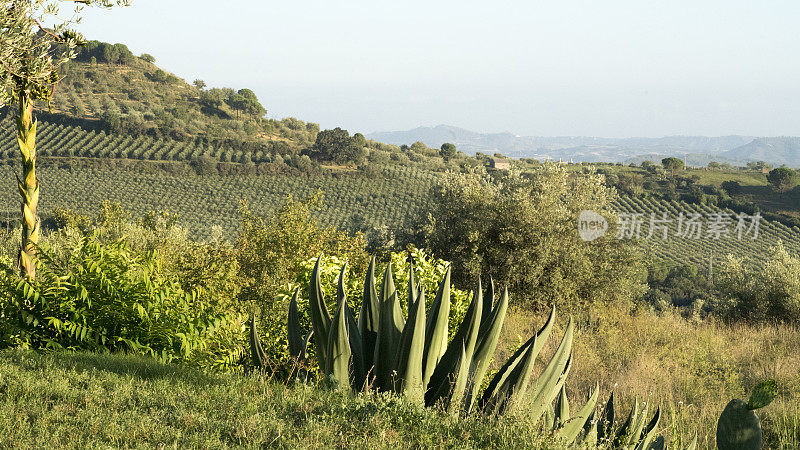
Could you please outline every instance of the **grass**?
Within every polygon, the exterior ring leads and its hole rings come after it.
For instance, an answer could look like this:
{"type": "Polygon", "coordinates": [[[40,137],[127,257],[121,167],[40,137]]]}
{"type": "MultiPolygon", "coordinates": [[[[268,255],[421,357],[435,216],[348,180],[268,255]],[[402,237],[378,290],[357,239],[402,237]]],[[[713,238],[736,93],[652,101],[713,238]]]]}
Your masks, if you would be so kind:
{"type": "MultiPolygon", "coordinates": [[[[237,374],[204,373],[193,369],[164,365],[136,356],[85,354],[41,354],[20,350],[0,351],[0,429],[6,430],[0,437],[0,448],[352,448],[549,448],[549,444],[523,414],[496,422],[481,418],[456,419],[436,409],[423,410],[391,395],[340,393],[263,377],[237,374]]],[[[672,444],[686,444],[697,432],[700,448],[714,448],[717,417],[731,398],[747,398],[752,387],[765,378],[775,378],[780,388],[778,399],[758,412],[764,429],[765,449],[800,449],[800,330],[795,326],[734,324],[686,319],[675,313],[658,314],[645,310],[635,312],[613,307],[598,309],[578,319],[574,345],[575,365],[566,381],[573,410],[579,408],[589,390],[599,381],[603,400],[613,391],[622,404],[617,415],[627,415],[634,397],[665,409],[659,428],[672,444]]],[[[508,319],[495,361],[502,361],[545,317],[513,310],[508,319]]],[[[540,369],[559,342],[567,318],[562,316],[539,361],[540,369]]]]}
{"type": "Polygon", "coordinates": [[[287,385],[262,377],[233,374],[205,374],[191,369],[162,365],[144,358],[123,355],[61,354],[40,355],[29,351],[7,350],[0,352],[0,439],[1,448],[311,448],[543,448],[532,427],[512,419],[494,423],[478,418],[457,420],[439,411],[418,408],[395,396],[346,394],[295,384],[287,385]]]}
{"type": "MultiPolygon", "coordinates": [[[[603,400],[614,390],[616,400],[622,400],[624,414],[629,411],[634,397],[661,405],[666,413],[660,425],[668,442],[687,441],[697,432],[700,448],[715,448],[716,422],[725,405],[733,398],[747,399],[753,387],[766,378],[775,378],[781,391],[774,403],[756,412],[762,421],[766,449],[800,449],[800,335],[797,325],[768,324],[726,324],[711,320],[688,320],[675,313],[658,314],[645,310],[631,314],[628,310],[612,307],[595,310],[576,322],[579,326],[574,341],[575,365],[567,381],[571,404],[580,404],[599,379],[603,400]]],[[[545,318],[517,311],[509,318],[501,344],[503,348],[513,346],[520,336],[530,335],[533,323],[540,324],[545,318]]],[[[551,338],[542,354],[552,353],[560,338],[551,338]]],[[[561,327],[566,322],[562,316],[561,327]]]]}

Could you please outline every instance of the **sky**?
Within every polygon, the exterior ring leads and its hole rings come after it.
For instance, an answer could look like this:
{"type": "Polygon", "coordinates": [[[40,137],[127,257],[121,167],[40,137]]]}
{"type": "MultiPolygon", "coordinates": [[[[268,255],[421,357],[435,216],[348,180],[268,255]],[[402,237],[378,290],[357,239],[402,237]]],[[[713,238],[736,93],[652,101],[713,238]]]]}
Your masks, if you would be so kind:
{"type": "Polygon", "coordinates": [[[272,118],[293,117],[322,124],[323,128],[343,127],[353,132],[389,131],[446,124],[481,132],[510,132],[522,135],[555,136],[570,135],[616,137],[682,135],[800,135],[800,3],[795,0],[668,0],[562,0],[558,1],[514,0],[477,1],[465,0],[406,0],[282,1],[132,0],[132,6],[107,10],[88,7],[78,28],[88,39],[125,43],[135,54],[151,53],[159,66],[188,81],[202,79],[211,87],[252,88],[272,118]]]}

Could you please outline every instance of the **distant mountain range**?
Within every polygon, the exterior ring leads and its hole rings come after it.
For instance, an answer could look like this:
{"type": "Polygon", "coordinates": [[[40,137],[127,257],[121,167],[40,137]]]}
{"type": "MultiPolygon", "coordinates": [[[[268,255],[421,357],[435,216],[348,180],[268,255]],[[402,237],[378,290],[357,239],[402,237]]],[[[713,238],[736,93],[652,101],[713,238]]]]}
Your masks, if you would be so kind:
{"type": "Polygon", "coordinates": [[[667,156],[678,156],[683,158],[691,165],[705,165],[711,161],[734,164],[743,164],[749,161],[764,161],[776,165],[800,166],[800,137],[761,137],[736,135],[716,137],[692,136],[669,136],[658,138],[608,138],[573,136],[549,137],[515,135],[511,133],[480,133],[452,126],[439,125],[434,127],[419,127],[408,131],[377,132],[369,134],[368,138],[396,145],[409,144],[420,141],[433,148],[437,148],[446,142],[454,143],[459,150],[471,155],[480,152],[487,154],[501,153],[506,156],[535,158],[540,160],[549,159],[579,162],[640,162],[647,159],[656,161],[667,156]]]}

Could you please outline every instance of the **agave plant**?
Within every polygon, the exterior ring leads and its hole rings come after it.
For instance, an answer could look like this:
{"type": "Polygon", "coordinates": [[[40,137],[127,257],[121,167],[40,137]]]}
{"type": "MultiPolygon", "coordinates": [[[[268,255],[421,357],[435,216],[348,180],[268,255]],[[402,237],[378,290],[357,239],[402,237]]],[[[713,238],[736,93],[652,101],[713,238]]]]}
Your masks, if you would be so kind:
{"type": "MultiPolygon", "coordinates": [[[[386,267],[379,291],[375,278],[375,258],[371,260],[364,282],[363,298],[357,320],[348,304],[344,287],[345,265],[340,271],[334,315],[329,312],[320,280],[319,258],[312,272],[308,291],[311,327],[308,333],[301,332],[297,309],[298,289],[289,304],[288,335],[290,352],[297,361],[304,363],[312,335],[321,372],[339,389],[371,389],[402,394],[411,401],[426,406],[441,405],[454,415],[479,413],[492,417],[498,417],[524,405],[526,415],[536,423],[543,419],[543,428],[553,434],[553,439],[566,447],[583,446],[638,450],[664,449],[664,438],[656,434],[661,414],[660,407],[648,421],[647,405],[636,400],[627,420],[619,427],[616,422],[613,392],[597,419],[598,384],[589,395],[586,403],[573,414],[570,410],[565,383],[572,364],[572,342],[574,325],[571,317],[558,347],[540,374],[534,380],[533,369],[537,357],[551,334],[557,315],[554,307],[544,325],[507,360],[482,390],[484,379],[495,351],[508,307],[508,293],[506,289],[496,300],[494,283],[490,282],[485,294],[479,278],[466,313],[453,338],[448,343],[448,317],[450,313],[450,269],[444,274],[431,306],[427,308],[425,290],[415,281],[413,264],[410,269],[406,303],[408,314],[404,318],[393,276],[391,263],[386,267]]],[[[251,325],[251,343],[254,363],[258,366],[266,365],[253,318],[251,325]]],[[[696,438],[686,449],[696,449],[696,438]]]]}
{"type": "MultiPolygon", "coordinates": [[[[443,276],[431,306],[427,307],[425,289],[416,282],[412,264],[406,295],[407,317],[403,312],[393,276],[391,263],[387,266],[379,290],[375,278],[375,259],[371,261],[365,279],[363,297],[357,321],[354,312],[348,305],[344,284],[346,265],[341,269],[333,316],[329,312],[321,286],[319,264],[320,258],[312,271],[308,294],[312,330],[305,334],[300,328],[297,309],[298,290],[289,304],[288,335],[290,353],[301,363],[305,361],[309,343],[313,340],[321,373],[340,389],[369,389],[402,394],[411,401],[424,406],[442,405],[453,414],[483,413],[490,416],[503,415],[525,402],[537,419],[545,414],[562,387],[571,366],[573,323],[571,318],[558,348],[538,378],[533,378],[534,362],[551,333],[556,317],[555,308],[541,329],[518,349],[482,389],[488,368],[494,354],[508,307],[509,298],[506,290],[496,299],[494,284],[490,282],[485,294],[479,279],[464,318],[448,342],[448,322],[450,311],[450,270],[443,276]]],[[[253,363],[260,367],[267,365],[253,318],[250,329],[253,363]]]]}

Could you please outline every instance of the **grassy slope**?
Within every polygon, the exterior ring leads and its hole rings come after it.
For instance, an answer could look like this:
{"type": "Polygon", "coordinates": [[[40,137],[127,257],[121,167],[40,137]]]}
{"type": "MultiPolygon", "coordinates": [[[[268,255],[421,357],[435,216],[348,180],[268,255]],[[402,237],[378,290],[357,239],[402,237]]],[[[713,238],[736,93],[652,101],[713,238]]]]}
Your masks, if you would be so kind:
{"type": "Polygon", "coordinates": [[[479,419],[455,420],[441,412],[420,410],[393,397],[356,396],[296,385],[287,386],[268,379],[231,374],[205,374],[189,369],[162,365],[139,357],[81,354],[37,355],[31,352],[7,350],[0,353],[0,430],[0,447],[9,448],[236,448],[442,448],[535,448],[535,440],[530,427],[508,421],[493,424],[479,419]]]}
{"type": "Polygon", "coordinates": [[[41,107],[45,111],[49,109],[58,114],[89,120],[99,120],[106,112],[114,112],[121,118],[129,117],[141,120],[143,128],[158,128],[163,135],[169,135],[173,130],[184,136],[236,139],[265,142],[282,141],[295,148],[313,143],[315,132],[307,129],[305,123],[294,119],[290,121],[265,120],[257,121],[235,112],[225,104],[216,109],[204,107],[200,101],[202,90],[174,76],[166,81],[154,81],[153,74],[159,69],[156,65],[137,59],[129,65],[90,64],[86,62],[73,61],[62,68],[62,77],[49,108],[41,107]]]}
{"type": "MultiPolygon", "coordinates": [[[[142,447],[215,448],[237,447],[300,448],[402,448],[546,448],[546,444],[522,415],[495,423],[473,417],[459,422],[436,410],[421,410],[390,396],[356,396],[236,374],[205,374],[191,369],[162,365],[141,357],[82,354],[38,355],[28,351],[6,350],[0,353],[0,429],[7,430],[0,438],[0,445],[14,448],[41,447],[89,448],[107,446],[122,448],[142,447]]],[[[574,349],[576,364],[566,381],[572,408],[576,408],[599,380],[603,399],[614,389],[620,416],[628,413],[633,396],[665,409],[659,430],[674,444],[685,443],[698,433],[700,448],[714,448],[716,421],[723,407],[732,397],[745,398],[754,385],[768,376],[777,380],[781,390],[775,402],[758,412],[764,428],[766,449],[800,449],[800,354],[800,329],[781,325],[730,326],[708,321],[697,324],[668,313],[660,316],[644,311],[631,315],[613,308],[596,313],[588,323],[580,319],[574,349]]],[[[508,318],[496,360],[502,360],[541,317],[515,312],[508,318]]],[[[542,352],[548,356],[559,342],[565,317],[542,352]]]]}
{"type": "MultiPolygon", "coordinates": [[[[634,397],[662,407],[665,413],[660,424],[661,431],[673,444],[686,441],[698,433],[699,448],[715,448],[716,423],[723,408],[733,398],[747,398],[753,387],[766,378],[774,378],[780,386],[779,396],[771,405],[757,412],[762,421],[766,449],[800,449],[800,352],[800,329],[796,326],[766,324],[752,325],[743,324],[729,325],[710,320],[702,321],[687,320],[674,313],[657,314],[642,310],[632,315],[627,310],[612,307],[588,313],[586,317],[578,318],[574,346],[575,365],[566,381],[571,407],[576,408],[599,380],[601,388],[601,399],[606,400],[610,391],[614,390],[616,399],[624,404],[617,414],[628,414],[634,397]]],[[[543,316],[516,311],[507,319],[498,349],[510,349],[519,343],[520,336],[528,336],[533,330],[533,324],[542,324],[543,316]]],[[[543,351],[543,357],[552,353],[558,344],[566,319],[562,318],[560,325],[553,333],[558,339],[551,338],[543,351]]],[[[510,353],[501,351],[494,360],[503,360],[510,353]]]]}

